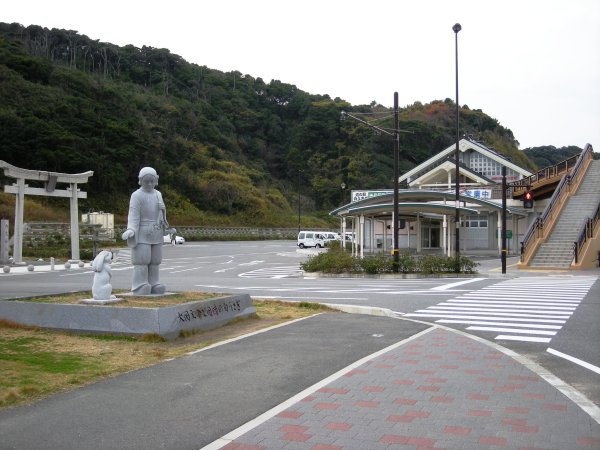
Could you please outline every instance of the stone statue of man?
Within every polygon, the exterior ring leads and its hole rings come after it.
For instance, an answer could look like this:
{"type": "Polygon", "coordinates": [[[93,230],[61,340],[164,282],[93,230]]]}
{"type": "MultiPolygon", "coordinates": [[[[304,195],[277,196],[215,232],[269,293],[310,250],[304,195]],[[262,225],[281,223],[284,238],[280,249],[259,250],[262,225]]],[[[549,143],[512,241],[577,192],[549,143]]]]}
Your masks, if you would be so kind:
{"type": "Polygon", "coordinates": [[[157,184],[159,176],[154,168],[144,166],[139,173],[139,183],[141,187],[131,194],[129,208],[127,229],[122,235],[122,239],[127,241],[127,245],[131,248],[132,262],[134,266],[132,286],[132,293],[138,295],[163,294],[167,288],[159,282],[159,266],[162,261],[162,253],[163,237],[170,232],[166,217],[166,209],[160,192],[154,189],[157,184]]]}

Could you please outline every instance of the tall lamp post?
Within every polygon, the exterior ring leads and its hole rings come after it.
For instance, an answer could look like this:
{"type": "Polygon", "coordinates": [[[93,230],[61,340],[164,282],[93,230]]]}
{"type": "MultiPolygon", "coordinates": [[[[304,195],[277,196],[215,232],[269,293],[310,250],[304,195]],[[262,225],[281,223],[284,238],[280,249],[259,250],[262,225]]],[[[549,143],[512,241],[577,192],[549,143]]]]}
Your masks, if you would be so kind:
{"type": "Polygon", "coordinates": [[[459,265],[460,257],[460,216],[459,212],[460,204],[460,191],[459,174],[460,170],[459,163],[459,111],[458,78],[458,41],[457,39],[458,33],[462,28],[460,24],[456,23],[452,28],[455,34],[455,77],[456,99],[456,136],[455,159],[455,245],[456,267],[457,273],[460,269],[459,265]]]}
{"type": "Polygon", "coordinates": [[[394,181],[393,185],[394,189],[393,202],[393,228],[394,232],[393,237],[393,272],[396,273],[399,271],[399,232],[398,228],[399,220],[398,216],[399,214],[399,136],[399,121],[398,98],[398,92],[394,92],[394,158],[393,171],[394,181]]]}
{"type": "Polygon", "coordinates": [[[300,178],[302,171],[298,169],[298,184],[297,188],[298,202],[297,209],[298,207],[298,233],[300,233],[301,229],[301,222],[300,224],[301,218],[301,202],[300,189],[301,183],[300,185],[301,178],[300,178]]]}

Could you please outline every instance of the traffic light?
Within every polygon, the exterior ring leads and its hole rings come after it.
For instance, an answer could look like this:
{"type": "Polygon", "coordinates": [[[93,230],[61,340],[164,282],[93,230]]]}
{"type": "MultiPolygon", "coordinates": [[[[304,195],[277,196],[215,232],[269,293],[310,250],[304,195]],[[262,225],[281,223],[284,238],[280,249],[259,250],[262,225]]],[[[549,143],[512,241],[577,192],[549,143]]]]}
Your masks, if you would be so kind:
{"type": "Polygon", "coordinates": [[[523,207],[528,209],[533,208],[533,195],[531,191],[527,190],[524,194],[523,197],[523,207]]]}

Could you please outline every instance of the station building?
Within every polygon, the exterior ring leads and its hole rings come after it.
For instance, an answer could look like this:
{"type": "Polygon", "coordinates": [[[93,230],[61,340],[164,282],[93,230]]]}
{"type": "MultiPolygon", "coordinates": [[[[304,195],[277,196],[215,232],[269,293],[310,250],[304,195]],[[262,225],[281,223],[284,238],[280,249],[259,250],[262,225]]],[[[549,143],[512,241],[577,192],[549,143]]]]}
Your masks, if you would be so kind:
{"type": "MultiPolygon", "coordinates": [[[[399,177],[399,251],[428,252],[452,255],[455,247],[456,181],[456,143],[444,150],[399,177]]],[[[459,183],[460,249],[461,253],[472,251],[490,254],[501,251],[502,197],[502,166],[506,167],[506,182],[515,182],[532,174],[481,143],[468,138],[459,140],[459,183]]],[[[353,235],[353,253],[361,255],[379,251],[390,252],[393,248],[393,190],[352,190],[351,202],[334,210],[329,213],[340,219],[340,228],[343,235],[353,235]]],[[[524,209],[522,200],[515,200],[507,193],[507,245],[509,254],[518,254],[520,250],[520,241],[536,214],[534,210],[524,209]]]]}

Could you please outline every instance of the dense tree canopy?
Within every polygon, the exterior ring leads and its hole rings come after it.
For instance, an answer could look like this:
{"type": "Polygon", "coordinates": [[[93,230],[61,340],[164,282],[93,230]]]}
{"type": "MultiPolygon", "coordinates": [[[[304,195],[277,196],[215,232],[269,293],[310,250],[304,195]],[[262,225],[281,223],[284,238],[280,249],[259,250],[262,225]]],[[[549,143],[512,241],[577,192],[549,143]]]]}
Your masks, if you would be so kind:
{"type": "MultiPolygon", "coordinates": [[[[325,212],[340,204],[342,181],[351,189],[384,188],[392,186],[392,141],[388,135],[375,135],[370,128],[352,120],[340,121],[342,110],[382,117],[377,126],[392,128],[391,112],[376,104],[354,106],[342,100],[304,92],[293,85],[276,80],[266,83],[260,78],[234,71],[227,73],[190,63],[167,50],[149,47],[117,46],[91,39],[74,31],[0,23],[0,158],[23,168],[73,173],[93,170],[86,207],[123,212],[130,191],[136,186],[138,169],[150,164],[160,173],[160,187],[181,221],[231,224],[285,226],[293,225],[298,200],[305,212],[325,212]]],[[[424,104],[418,102],[401,109],[401,127],[414,133],[401,135],[402,171],[446,148],[455,139],[454,103],[448,99],[424,104]]],[[[461,107],[461,131],[511,157],[517,164],[533,169],[535,165],[519,150],[512,132],[481,111],[461,107]]]]}

